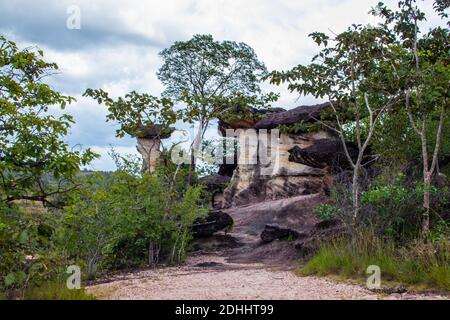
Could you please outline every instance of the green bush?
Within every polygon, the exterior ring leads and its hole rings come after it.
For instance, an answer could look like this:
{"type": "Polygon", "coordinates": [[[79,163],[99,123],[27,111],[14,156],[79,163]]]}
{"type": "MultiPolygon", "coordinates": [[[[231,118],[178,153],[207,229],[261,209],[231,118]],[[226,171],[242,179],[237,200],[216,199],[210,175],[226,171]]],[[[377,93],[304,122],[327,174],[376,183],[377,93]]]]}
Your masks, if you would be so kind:
{"type": "MultiPolygon", "coordinates": [[[[361,215],[361,221],[364,226],[368,226],[375,229],[376,233],[395,240],[406,242],[418,236],[421,226],[423,194],[424,191],[422,186],[419,184],[415,186],[407,188],[400,185],[384,185],[380,186],[376,185],[361,194],[361,202],[362,206],[361,215]]],[[[441,231],[445,231],[442,227],[445,222],[442,218],[441,214],[445,209],[445,205],[450,198],[448,188],[440,189],[432,186],[431,193],[433,214],[431,218],[431,226],[437,231],[436,227],[440,225],[441,231]]]]}
{"type": "Polygon", "coordinates": [[[316,208],[314,212],[320,219],[325,220],[330,220],[336,217],[337,213],[337,208],[334,206],[333,205],[321,204],[316,208]]]}
{"type": "MultiPolygon", "coordinates": [[[[382,177],[378,177],[376,181],[361,193],[361,208],[355,224],[356,229],[372,229],[379,236],[404,244],[416,239],[420,234],[423,209],[423,197],[424,189],[422,184],[405,183],[401,177],[390,182],[386,181],[382,177]]],[[[446,188],[431,187],[431,211],[430,222],[433,240],[445,238],[450,232],[448,214],[450,199],[450,190],[446,188]]],[[[338,218],[348,225],[353,225],[352,197],[350,188],[344,184],[336,184],[332,190],[332,205],[320,205],[315,212],[322,219],[338,218]]]]}
{"type": "Polygon", "coordinates": [[[19,295],[28,287],[33,286],[54,277],[59,271],[64,260],[56,253],[52,239],[53,231],[51,215],[45,211],[41,212],[25,209],[13,204],[9,205],[0,202],[0,291],[9,293],[19,291],[19,295]]]}
{"type": "Polygon", "coordinates": [[[91,278],[102,272],[113,269],[130,267],[144,264],[155,265],[163,260],[169,263],[176,263],[184,259],[191,236],[191,226],[195,220],[206,215],[206,210],[200,206],[201,187],[181,187],[175,183],[176,179],[168,179],[168,173],[151,175],[122,168],[108,177],[96,174],[83,178],[82,187],[74,193],[70,202],[61,215],[58,233],[58,242],[71,261],[86,268],[87,276],[91,278]]]}

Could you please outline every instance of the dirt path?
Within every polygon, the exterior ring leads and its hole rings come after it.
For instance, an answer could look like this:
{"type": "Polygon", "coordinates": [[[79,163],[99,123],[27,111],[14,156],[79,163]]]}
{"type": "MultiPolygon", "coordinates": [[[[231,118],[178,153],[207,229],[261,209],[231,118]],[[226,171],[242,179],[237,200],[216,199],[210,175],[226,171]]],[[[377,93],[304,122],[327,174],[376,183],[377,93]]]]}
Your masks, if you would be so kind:
{"type": "Polygon", "coordinates": [[[261,245],[260,234],[267,223],[283,221],[302,225],[306,222],[301,219],[305,213],[299,212],[291,216],[286,216],[283,212],[292,212],[287,209],[292,203],[297,208],[306,207],[305,212],[309,212],[308,201],[314,200],[314,195],[297,197],[287,200],[280,200],[262,203],[244,207],[234,208],[228,212],[234,221],[233,231],[228,234],[218,233],[209,238],[196,240],[193,245],[197,253],[192,255],[183,266],[148,270],[120,276],[110,279],[105,283],[89,287],[88,291],[100,299],[127,300],[273,300],[376,299],[448,299],[448,297],[402,294],[394,294],[387,296],[376,294],[361,286],[336,282],[322,278],[297,276],[293,271],[296,267],[296,253],[291,242],[282,241],[261,245]]]}
{"type": "Polygon", "coordinates": [[[89,287],[88,291],[100,299],[111,300],[247,300],[319,300],[330,299],[334,300],[361,299],[445,299],[445,297],[406,294],[400,295],[381,296],[367,290],[360,286],[335,282],[321,278],[296,276],[292,271],[265,267],[259,264],[244,265],[227,263],[224,258],[217,256],[203,256],[191,257],[185,265],[181,267],[142,271],[114,279],[110,282],[89,287]]]}

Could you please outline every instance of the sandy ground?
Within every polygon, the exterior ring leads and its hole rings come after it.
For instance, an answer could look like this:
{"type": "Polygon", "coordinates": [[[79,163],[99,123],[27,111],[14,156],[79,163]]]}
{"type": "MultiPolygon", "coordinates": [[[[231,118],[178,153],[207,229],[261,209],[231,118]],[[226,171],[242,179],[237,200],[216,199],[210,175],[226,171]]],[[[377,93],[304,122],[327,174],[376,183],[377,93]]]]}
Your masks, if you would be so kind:
{"type": "Polygon", "coordinates": [[[295,275],[292,271],[270,268],[257,264],[233,264],[225,262],[225,258],[218,256],[192,256],[184,266],[142,271],[114,278],[109,282],[88,287],[87,291],[104,300],[245,300],[322,300],[391,299],[395,300],[424,299],[448,299],[448,297],[432,295],[394,294],[386,296],[379,295],[367,290],[361,286],[335,282],[324,278],[302,277],[295,275]]]}

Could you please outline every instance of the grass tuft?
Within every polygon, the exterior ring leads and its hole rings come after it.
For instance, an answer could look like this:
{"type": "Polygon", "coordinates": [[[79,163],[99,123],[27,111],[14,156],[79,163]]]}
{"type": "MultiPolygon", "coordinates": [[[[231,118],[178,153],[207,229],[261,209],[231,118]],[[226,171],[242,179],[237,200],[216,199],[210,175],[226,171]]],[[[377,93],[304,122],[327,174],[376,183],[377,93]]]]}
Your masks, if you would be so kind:
{"type": "Polygon", "coordinates": [[[28,300],[97,300],[94,296],[87,293],[84,289],[76,290],[70,290],[60,281],[55,280],[43,284],[39,286],[27,288],[24,292],[18,292],[0,293],[0,300],[6,300],[10,299],[15,300],[19,299],[28,300]]]}
{"type": "Polygon", "coordinates": [[[316,275],[323,276],[336,275],[344,278],[367,279],[366,271],[368,266],[375,265],[380,266],[382,285],[383,281],[400,283],[405,285],[435,290],[450,292],[450,250],[448,242],[442,242],[432,245],[415,244],[407,248],[398,249],[391,243],[367,235],[356,239],[339,240],[332,243],[323,244],[318,253],[298,272],[302,275],[316,275]]]}
{"type": "Polygon", "coordinates": [[[66,285],[56,281],[47,283],[39,287],[30,288],[26,290],[25,295],[25,300],[95,300],[95,297],[87,293],[83,288],[79,290],[69,290],[66,285]]]}

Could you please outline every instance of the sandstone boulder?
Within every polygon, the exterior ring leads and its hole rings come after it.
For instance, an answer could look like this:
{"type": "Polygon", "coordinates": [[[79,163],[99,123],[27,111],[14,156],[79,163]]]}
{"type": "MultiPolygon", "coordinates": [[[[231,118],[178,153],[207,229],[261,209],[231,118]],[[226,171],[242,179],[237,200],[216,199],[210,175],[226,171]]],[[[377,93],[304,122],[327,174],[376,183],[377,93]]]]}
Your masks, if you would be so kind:
{"type": "Polygon", "coordinates": [[[330,108],[330,104],[328,102],[326,103],[320,104],[312,106],[302,106],[286,111],[269,114],[263,119],[256,123],[254,126],[255,129],[272,129],[276,128],[281,125],[291,125],[300,122],[315,122],[321,118],[321,113],[326,109],[330,108]]]}
{"type": "MultiPolygon", "coordinates": [[[[345,168],[349,167],[348,159],[347,157],[341,140],[320,139],[317,140],[310,146],[303,148],[296,146],[289,150],[289,161],[302,164],[314,168],[324,169],[325,168],[345,168]]],[[[347,149],[352,159],[356,159],[358,155],[358,149],[353,143],[347,143],[347,149]]]]}
{"type": "Polygon", "coordinates": [[[273,224],[267,224],[263,232],[261,234],[261,240],[265,243],[269,243],[275,240],[293,240],[297,239],[302,236],[301,235],[300,233],[294,230],[288,228],[273,224]]]}
{"type": "Polygon", "coordinates": [[[192,226],[193,235],[197,238],[208,237],[219,231],[233,227],[233,220],[230,215],[224,212],[219,210],[214,211],[210,211],[206,219],[198,221],[192,226]]]}

